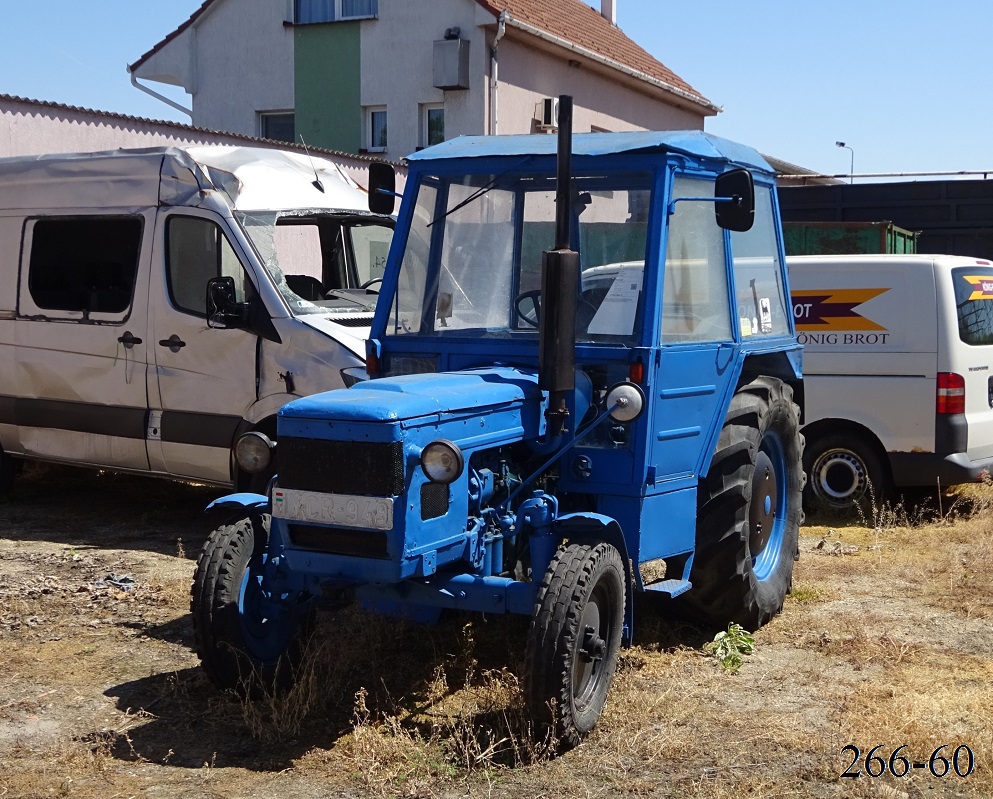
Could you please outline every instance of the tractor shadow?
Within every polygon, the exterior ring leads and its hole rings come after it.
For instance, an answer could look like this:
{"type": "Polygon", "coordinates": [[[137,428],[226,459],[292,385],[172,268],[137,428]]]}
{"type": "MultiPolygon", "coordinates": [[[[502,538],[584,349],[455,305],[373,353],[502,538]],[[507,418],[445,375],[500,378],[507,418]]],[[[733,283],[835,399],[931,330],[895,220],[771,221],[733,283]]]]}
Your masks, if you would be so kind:
{"type": "MultiPolygon", "coordinates": [[[[317,627],[297,672],[295,685],[287,692],[249,702],[233,691],[218,691],[198,666],[120,683],[105,692],[124,716],[118,731],[100,731],[112,756],[128,762],[149,762],[191,769],[232,767],[264,772],[279,772],[310,751],[330,751],[359,729],[394,738],[396,743],[414,746],[440,745],[447,750],[485,751],[491,742],[513,737],[520,745],[492,755],[492,762],[516,767],[540,759],[545,751],[530,743],[530,728],[516,674],[521,674],[529,619],[512,615],[493,618],[451,614],[432,627],[366,614],[355,607],[319,614],[317,627]]],[[[145,635],[192,644],[189,616],[166,625],[143,630],[145,635]]]]}
{"type": "MultiPolygon", "coordinates": [[[[263,772],[281,772],[310,751],[323,751],[332,759],[339,744],[347,755],[350,737],[372,733],[404,749],[435,746],[457,763],[486,754],[489,763],[517,769],[550,758],[555,743],[535,740],[522,689],[529,617],[511,615],[491,617],[450,613],[435,625],[421,625],[373,615],[352,607],[321,612],[294,687],[287,693],[248,702],[232,691],[222,692],[211,685],[200,667],[156,674],[114,686],[106,692],[127,719],[126,729],[113,738],[111,751],[119,760],[146,761],[190,769],[233,767],[263,772]]],[[[698,649],[713,638],[715,630],[676,618],[664,597],[637,596],[635,643],[661,651],[690,646],[698,649]]],[[[193,646],[191,618],[185,617],[141,630],[145,635],[193,646]]]]}

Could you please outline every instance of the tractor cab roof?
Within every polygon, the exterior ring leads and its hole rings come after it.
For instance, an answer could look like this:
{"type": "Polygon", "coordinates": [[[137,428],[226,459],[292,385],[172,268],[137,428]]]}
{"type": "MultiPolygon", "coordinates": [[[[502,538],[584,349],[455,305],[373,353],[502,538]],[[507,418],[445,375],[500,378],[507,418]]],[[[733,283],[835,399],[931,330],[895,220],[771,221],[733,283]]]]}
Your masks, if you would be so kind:
{"type": "MultiPolygon", "coordinates": [[[[772,168],[762,155],[750,147],[697,130],[656,132],[646,131],[611,133],[583,133],[573,135],[573,157],[629,154],[674,153],[702,159],[711,159],[772,174],[772,168]]],[[[449,140],[410,155],[407,160],[412,163],[453,159],[497,157],[554,156],[557,148],[557,137],[552,135],[504,135],[500,136],[464,136],[449,140]]]]}

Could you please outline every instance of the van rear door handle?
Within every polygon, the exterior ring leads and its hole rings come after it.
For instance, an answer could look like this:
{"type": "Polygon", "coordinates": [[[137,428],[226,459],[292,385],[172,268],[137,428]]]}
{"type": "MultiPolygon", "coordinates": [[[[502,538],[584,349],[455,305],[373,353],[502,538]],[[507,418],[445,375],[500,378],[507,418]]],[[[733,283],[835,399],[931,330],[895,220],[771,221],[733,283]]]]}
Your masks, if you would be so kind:
{"type": "Polygon", "coordinates": [[[116,339],[128,349],[132,348],[134,345],[142,343],[142,339],[134,336],[130,331],[125,331],[125,333],[116,339]]]}
{"type": "Polygon", "coordinates": [[[173,353],[177,353],[183,347],[187,344],[177,336],[179,335],[173,334],[167,339],[161,340],[157,343],[161,346],[168,347],[173,353]]]}

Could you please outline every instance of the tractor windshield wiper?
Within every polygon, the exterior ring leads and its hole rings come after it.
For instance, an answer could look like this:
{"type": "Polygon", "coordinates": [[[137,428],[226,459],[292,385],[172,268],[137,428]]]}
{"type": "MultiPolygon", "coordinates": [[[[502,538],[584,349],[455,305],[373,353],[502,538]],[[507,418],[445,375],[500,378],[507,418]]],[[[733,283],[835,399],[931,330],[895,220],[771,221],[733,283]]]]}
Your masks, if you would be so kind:
{"type": "Polygon", "coordinates": [[[534,158],[529,155],[507,169],[491,178],[487,183],[482,186],[465,199],[429,223],[426,227],[430,227],[439,222],[488,193],[497,183],[502,178],[525,165],[534,158]]]}

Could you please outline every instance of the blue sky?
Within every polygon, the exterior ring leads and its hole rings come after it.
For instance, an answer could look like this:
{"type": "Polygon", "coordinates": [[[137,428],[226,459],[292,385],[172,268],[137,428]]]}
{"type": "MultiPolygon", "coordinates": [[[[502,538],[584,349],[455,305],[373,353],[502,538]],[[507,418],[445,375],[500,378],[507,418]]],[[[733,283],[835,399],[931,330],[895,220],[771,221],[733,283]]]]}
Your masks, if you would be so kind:
{"type": "MultiPolygon", "coordinates": [[[[707,131],[752,145],[763,152],[805,167],[830,173],[847,172],[852,152],[834,146],[839,139],[852,146],[856,173],[993,169],[993,57],[988,37],[993,21],[993,4],[987,0],[946,0],[945,4],[915,0],[834,0],[830,3],[807,0],[617,0],[618,22],[625,32],[724,111],[706,122],[707,131]]],[[[189,17],[202,0],[45,0],[6,0],[0,40],[0,92],[152,118],[186,120],[174,110],[131,87],[125,67],[189,17]]],[[[171,95],[186,104],[182,91],[171,95]]]]}

